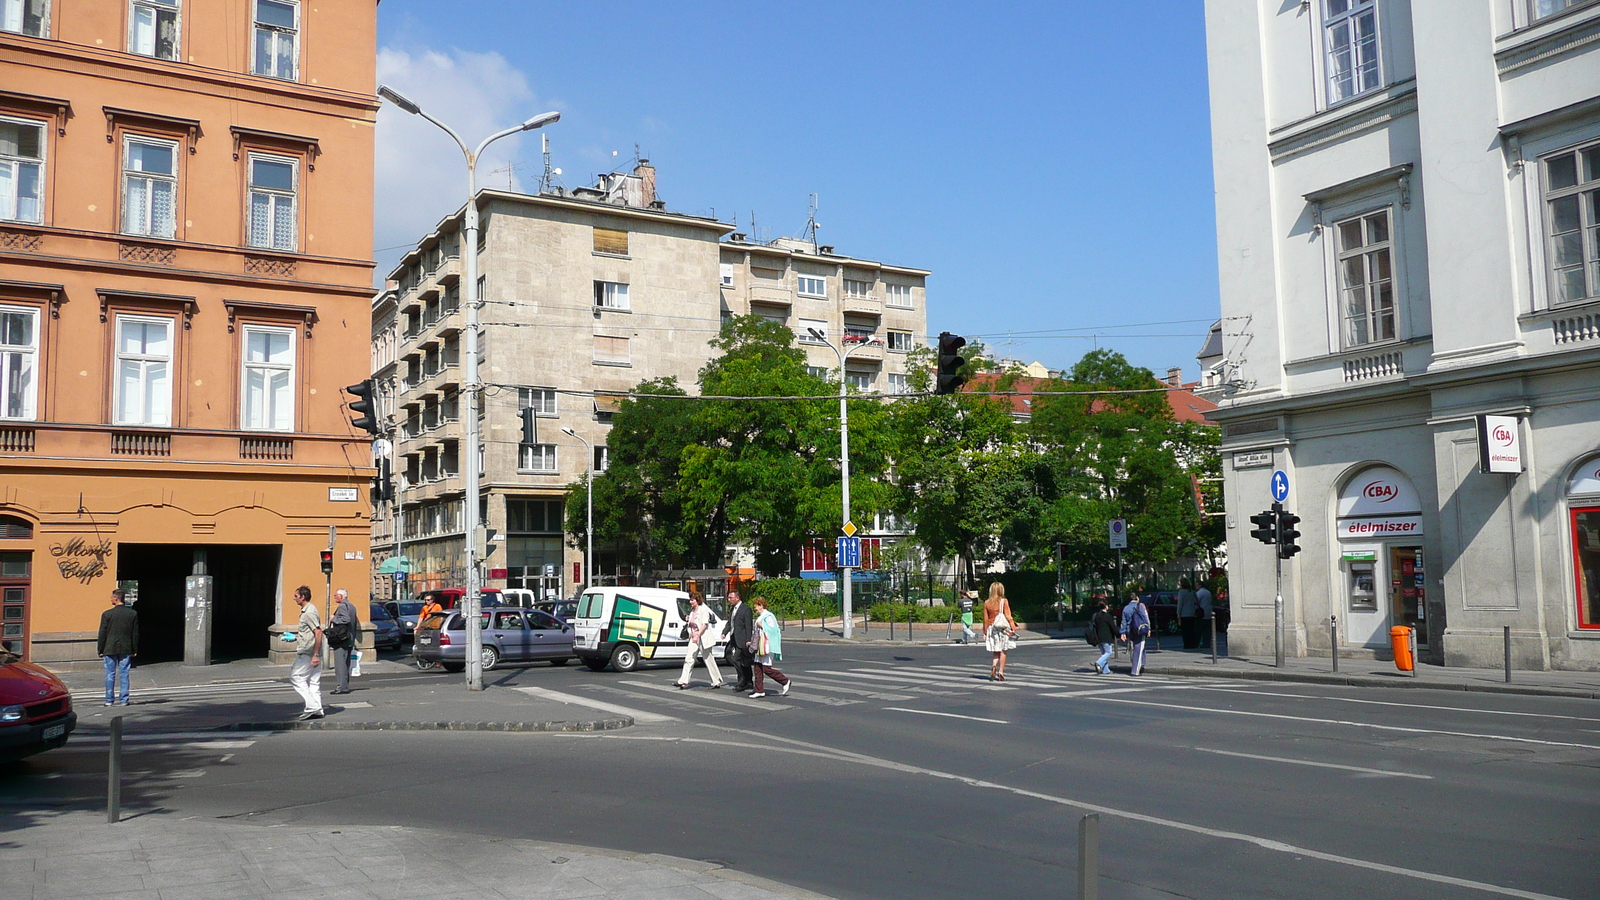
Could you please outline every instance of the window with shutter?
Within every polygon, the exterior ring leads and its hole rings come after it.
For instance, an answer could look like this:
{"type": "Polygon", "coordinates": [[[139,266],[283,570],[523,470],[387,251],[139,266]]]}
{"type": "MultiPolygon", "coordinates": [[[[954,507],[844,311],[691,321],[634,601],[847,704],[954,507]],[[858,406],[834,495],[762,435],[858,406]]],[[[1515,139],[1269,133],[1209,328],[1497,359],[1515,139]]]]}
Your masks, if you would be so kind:
{"type": "Polygon", "coordinates": [[[593,231],[593,248],[595,252],[623,255],[629,255],[629,236],[627,231],[595,227],[593,231]]]}

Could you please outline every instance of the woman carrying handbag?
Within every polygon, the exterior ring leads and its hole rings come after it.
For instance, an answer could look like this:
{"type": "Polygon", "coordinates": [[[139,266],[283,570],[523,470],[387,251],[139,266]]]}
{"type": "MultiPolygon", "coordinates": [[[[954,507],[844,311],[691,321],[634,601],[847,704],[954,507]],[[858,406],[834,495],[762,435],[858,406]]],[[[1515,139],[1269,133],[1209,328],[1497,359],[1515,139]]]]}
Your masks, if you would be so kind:
{"type": "Polygon", "coordinates": [[[765,697],[764,676],[771,676],[780,686],[780,695],[788,695],[792,681],[772,664],[781,657],[781,632],[778,620],[766,607],[766,599],[758,598],[752,601],[756,612],[754,627],[755,652],[754,673],[754,690],[748,697],[755,699],[765,697]]]}
{"type": "Polygon", "coordinates": [[[1016,648],[1015,629],[1017,624],[1006,596],[1004,586],[997,581],[990,584],[988,600],[984,603],[984,629],[987,649],[993,654],[990,677],[993,681],[1005,681],[1004,671],[1007,651],[1016,648]]]}

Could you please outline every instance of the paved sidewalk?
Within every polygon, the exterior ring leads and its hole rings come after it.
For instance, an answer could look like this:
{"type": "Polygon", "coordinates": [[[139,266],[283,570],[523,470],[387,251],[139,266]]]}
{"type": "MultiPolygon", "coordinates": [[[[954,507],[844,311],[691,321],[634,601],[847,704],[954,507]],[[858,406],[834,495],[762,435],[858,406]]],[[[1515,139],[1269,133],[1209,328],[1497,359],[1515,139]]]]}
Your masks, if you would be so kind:
{"type": "Polygon", "coordinates": [[[1286,658],[1283,669],[1276,668],[1274,658],[1237,657],[1221,658],[1213,665],[1208,651],[1186,651],[1169,647],[1147,659],[1146,671],[1153,674],[1213,677],[1393,688],[1418,688],[1600,699],[1600,672],[1512,670],[1512,683],[1506,683],[1504,670],[1418,665],[1415,676],[1398,671],[1392,661],[1340,658],[1338,673],[1332,672],[1333,660],[1326,657],[1286,658]]]}
{"type": "Polygon", "coordinates": [[[110,826],[101,814],[68,813],[38,818],[26,829],[8,831],[0,821],[0,883],[8,900],[60,900],[92,897],[119,900],[170,900],[289,897],[460,900],[537,897],[543,900],[780,900],[827,900],[819,895],[697,860],[398,827],[361,826],[332,828],[272,827],[148,813],[110,826]]]}
{"type": "Polygon", "coordinates": [[[287,668],[252,661],[205,667],[187,667],[171,662],[136,668],[131,679],[130,707],[103,706],[103,673],[76,672],[58,673],[73,692],[79,733],[104,733],[114,715],[122,715],[127,733],[211,730],[418,730],[591,731],[625,728],[634,723],[628,716],[610,715],[533,696],[495,683],[520,668],[495,669],[484,674],[485,691],[467,691],[461,673],[423,672],[394,660],[364,667],[363,677],[351,679],[352,694],[332,696],[333,676],[324,675],[322,697],[327,714],[322,720],[297,721],[304,705],[287,682],[287,668]]]}

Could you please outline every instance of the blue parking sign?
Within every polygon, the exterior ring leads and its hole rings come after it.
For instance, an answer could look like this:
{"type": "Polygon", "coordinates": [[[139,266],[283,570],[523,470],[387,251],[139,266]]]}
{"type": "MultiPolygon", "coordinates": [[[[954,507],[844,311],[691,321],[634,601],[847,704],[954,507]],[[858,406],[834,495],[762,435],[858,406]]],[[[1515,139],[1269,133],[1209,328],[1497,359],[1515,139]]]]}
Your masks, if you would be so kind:
{"type": "Polygon", "coordinates": [[[860,538],[840,536],[838,540],[837,550],[838,560],[838,565],[843,568],[856,568],[860,567],[861,545],[860,538]]]}
{"type": "Polygon", "coordinates": [[[397,584],[406,582],[406,573],[402,571],[396,571],[394,574],[394,580],[397,584]]]}

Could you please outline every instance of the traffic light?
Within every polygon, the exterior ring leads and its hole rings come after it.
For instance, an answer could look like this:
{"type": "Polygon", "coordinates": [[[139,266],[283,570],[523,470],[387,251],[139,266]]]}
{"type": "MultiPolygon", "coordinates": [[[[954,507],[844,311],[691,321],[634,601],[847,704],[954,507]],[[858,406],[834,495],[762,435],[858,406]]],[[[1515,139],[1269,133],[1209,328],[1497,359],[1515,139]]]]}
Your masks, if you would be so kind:
{"type": "Polygon", "coordinates": [[[334,560],[333,559],[333,551],[330,549],[319,551],[321,570],[325,575],[331,575],[333,571],[334,560]]]}
{"type": "Polygon", "coordinates": [[[386,456],[380,460],[378,467],[379,474],[373,479],[372,498],[375,503],[385,502],[394,500],[394,488],[392,478],[391,463],[386,456]]]}
{"type": "Polygon", "coordinates": [[[537,417],[535,408],[531,406],[521,409],[521,428],[522,434],[521,443],[525,445],[535,445],[539,443],[537,433],[537,417]]]}
{"type": "Polygon", "coordinates": [[[935,389],[935,395],[946,395],[955,393],[968,379],[961,371],[968,361],[958,353],[967,342],[965,338],[948,332],[943,332],[939,335],[937,371],[935,389]]]}
{"type": "Polygon", "coordinates": [[[1301,536],[1301,532],[1293,527],[1301,521],[1300,517],[1287,511],[1280,511],[1277,520],[1277,541],[1279,558],[1287,560],[1302,550],[1294,541],[1301,536]]]}
{"type": "Polygon", "coordinates": [[[1269,545],[1277,543],[1277,513],[1273,510],[1268,510],[1259,514],[1249,517],[1251,523],[1257,527],[1250,532],[1250,537],[1269,545]]]}
{"type": "Polygon", "coordinates": [[[348,403],[349,410],[358,416],[350,424],[375,436],[383,434],[377,423],[373,403],[374,382],[370,379],[341,389],[356,398],[348,403]]]}

